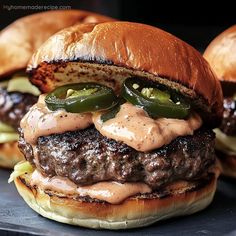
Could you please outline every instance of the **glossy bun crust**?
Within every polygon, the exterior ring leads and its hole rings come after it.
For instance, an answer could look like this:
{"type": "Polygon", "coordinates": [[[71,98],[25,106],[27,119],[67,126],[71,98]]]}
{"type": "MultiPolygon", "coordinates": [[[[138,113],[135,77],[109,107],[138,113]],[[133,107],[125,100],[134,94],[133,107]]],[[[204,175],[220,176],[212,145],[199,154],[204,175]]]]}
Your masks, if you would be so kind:
{"type": "Polygon", "coordinates": [[[223,32],[219,35],[211,42],[207,48],[204,53],[204,56],[209,63],[212,67],[219,79],[219,80],[229,82],[235,82],[236,84],[236,25],[234,25],[223,32]]]}
{"type": "Polygon", "coordinates": [[[15,179],[15,184],[19,193],[30,207],[44,217],[57,221],[69,224],[92,228],[104,228],[112,230],[117,229],[121,229],[134,228],[146,226],[158,221],[176,216],[188,215],[194,213],[203,209],[211,203],[216,189],[216,185],[218,174],[211,173],[210,178],[204,181],[182,187],[177,185],[165,196],[158,197],[154,194],[142,195],[138,197],[131,197],[119,204],[111,204],[92,199],[82,199],[78,197],[66,196],[60,193],[51,191],[44,191],[38,186],[30,186],[30,175],[26,174],[15,179]]]}
{"type": "Polygon", "coordinates": [[[44,92],[48,92],[60,85],[82,81],[100,81],[118,90],[123,81],[128,77],[133,76],[144,77],[149,80],[156,81],[178,90],[204,111],[205,117],[210,121],[209,124],[213,125],[218,122],[222,114],[222,93],[220,85],[205,59],[193,48],[173,35],[154,27],[142,24],[126,22],[108,22],[99,24],[83,24],[70,27],[59,32],[46,41],[33,56],[28,66],[28,71],[31,75],[31,82],[40,88],[44,92]]]}
{"type": "Polygon", "coordinates": [[[113,19],[108,17],[89,12],[77,10],[60,10],[56,11],[49,11],[30,15],[19,19],[14,22],[0,32],[0,78],[13,73],[18,70],[25,69],[29,60],[36,49],[47,39],[53,34],[62,29],[78,23],[99,22],[111,21],[113,19]]]}

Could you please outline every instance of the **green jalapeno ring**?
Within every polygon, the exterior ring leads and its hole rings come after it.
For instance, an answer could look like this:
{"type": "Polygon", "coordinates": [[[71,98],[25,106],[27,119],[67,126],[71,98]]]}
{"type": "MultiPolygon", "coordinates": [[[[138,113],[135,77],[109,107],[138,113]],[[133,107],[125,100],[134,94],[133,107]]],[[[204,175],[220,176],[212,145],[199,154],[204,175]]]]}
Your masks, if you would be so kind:
{"type": "MultiPolygon", "coordinates": [[[[183,119],[183,118],[187,117],[190,111],[190,105],[184,102],[182,98],[176,94],[172,97],[175,101],[175,103],[172,99],[171,94],[167,95],[168,93],[167,91],[163,91],[159,92],[159,97],[158,93],[152,98],[148,97],[145,92],[141,93],[143,88],[149,88],[146,83],[140,80],[133,78],[127,78],[123,84],[122,91],[122,96],[129,102],[144,109],[152,118],[162,117],[183,119]]],[[[151,85],[157,91],[159,90],[151,85]]]]}
{"type": "Polygon", "coordinates": [[[124,98],[120,97],[118,99],[118,103],[114,106],[111,108],[107,110],[102,114],[100,119],[101,119],[102,122],[106,122],[106,121],[111,119],[115,117],[116,115],[120,110],[121,105],[125,103],[127,101],[124,98]]]}
{"type": "Polygon", "coordinates": [[[94,83],[78,83],[76,84],[71,84],[62,86],[57,88],[47,95],[45,99],[46,104],[49,109],[54,111],[60,109],[64,109],[68,112],[74,113],[91,112],[108,109],[116,105],[118,101],[117,97],[111,88],[106,86],[94,83]]]}

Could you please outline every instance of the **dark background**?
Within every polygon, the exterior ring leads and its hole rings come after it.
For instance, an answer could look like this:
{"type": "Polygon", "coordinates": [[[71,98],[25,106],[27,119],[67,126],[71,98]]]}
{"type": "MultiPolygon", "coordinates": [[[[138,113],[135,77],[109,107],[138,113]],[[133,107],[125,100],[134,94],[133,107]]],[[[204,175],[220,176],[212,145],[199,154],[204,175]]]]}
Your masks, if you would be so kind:
{"type": "Polygon", "coordinates": [[[236,18],[235,9],[233,1],[187,1],[147,0],[81,0],[67,1],[63,0],[53,1],[40,0],[36,1],[24,0],[19,1],[13,0],[0,0],[0,27],[1,29],[20,17],[38,12],[43,10],[31,9],[32,10],[13,9],[9,10],[7,6],[45,6],[59,7],[62,6],[69,6],[73,9],[81,9],[93,11],[113,17],[122,20],[140,22],[157,26],[172,33],[177,36],[186,41],[201,51],[203,51],[210,41],[218,34],[230,26],[236,23],[236,18]]]}

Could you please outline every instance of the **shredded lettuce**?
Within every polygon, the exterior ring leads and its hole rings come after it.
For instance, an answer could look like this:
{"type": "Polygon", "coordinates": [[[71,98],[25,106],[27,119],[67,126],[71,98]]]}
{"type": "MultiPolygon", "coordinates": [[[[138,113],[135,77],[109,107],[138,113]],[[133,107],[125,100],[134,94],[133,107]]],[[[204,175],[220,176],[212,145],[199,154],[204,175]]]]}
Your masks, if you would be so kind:
{"type": "Polygon", "coordinates": [[[6,133],[11,132],[15,132],[14,128],[0,121],[0,132],[8,132],[6,133]]]}
{"type": "Polygon", "coordinates": [[[227,154],[232,155],[236,155],[236,137],[226,135],[218,129],[214,129],[214,131],[216,134],[216,149],[217,149],[227,154]]]}
{"type": "Polygon", "coordinates": [[[27,161],[22,161],[18,163],[17,163],[14,168],[14,170],[11,174],[9,180],[8,178],[8,183],[11,183],[15,179],[20,176],[26,173],[32,173],[34,169],[31,164],[27,161]]]}
{"type": "Polygon", "coordinates": [[[18,140],[19,136],[14,129],[14,128],[0,121],[0,144],[3,143],[9,142],[16,141],[18,140]]]}

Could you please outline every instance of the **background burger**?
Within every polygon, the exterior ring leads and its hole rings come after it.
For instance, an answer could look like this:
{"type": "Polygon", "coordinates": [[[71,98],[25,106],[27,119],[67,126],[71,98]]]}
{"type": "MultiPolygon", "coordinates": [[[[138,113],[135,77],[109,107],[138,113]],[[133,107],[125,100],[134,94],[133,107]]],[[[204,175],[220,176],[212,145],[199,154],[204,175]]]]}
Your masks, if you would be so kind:
{"type": "Polygon", "coordinates": [[[49,36],[64,28],[78,23],[91,22],[101,22],[113,20],[111,18],[84,11],[74,10],[70,10],[66,11],[52,11],[35,14],[19,19],[0,32],[0,76],[1,80],[0,85],[0,166],[9,168],[13,168],[14,164],[23,159],[22,155],[17,148],[17,143],[18,137],[17,130],[22,117],[37,100],[37,96],[40,94],[38,89],[30,84],[24,72],[27,64],[33,53],[49,36]]]}
{"type": "Polygon", "coordinates": [[[236,24],[222,33],[211,42],[204,53],[204,56],[208,61],[212,67],[221,83],[223,91],[224,99],[224,105],[223,120],[219,128],[215,129],[217,142],[216,143],[217,154],[222,164],[223,170],[223,174],[232,177],[236,177],[236,24]]]}
{"type": "Polygon", "coordinates": [[[94,228],[122,229],[145,226],[157,221],[175,216],[191,214],[205,208],[212,200],[215,192],[218,173],[215,163],[214,144],[215,135],[210,129],[219,123],[222,113],[222,94],[220,85],[206,62],[196,50],[177,38],[155,27],[136,23],[122,22],[78,25],[65,29],[48,39],[33,56],[28,68],[31,82],[37,86],[44,93],[21,121],[21,131],[19,146],[28,161],[16,166],[10,180],[15,180],[15,184],[20,194],[30,207],[45,217],[61,222],[94,228]]]}

